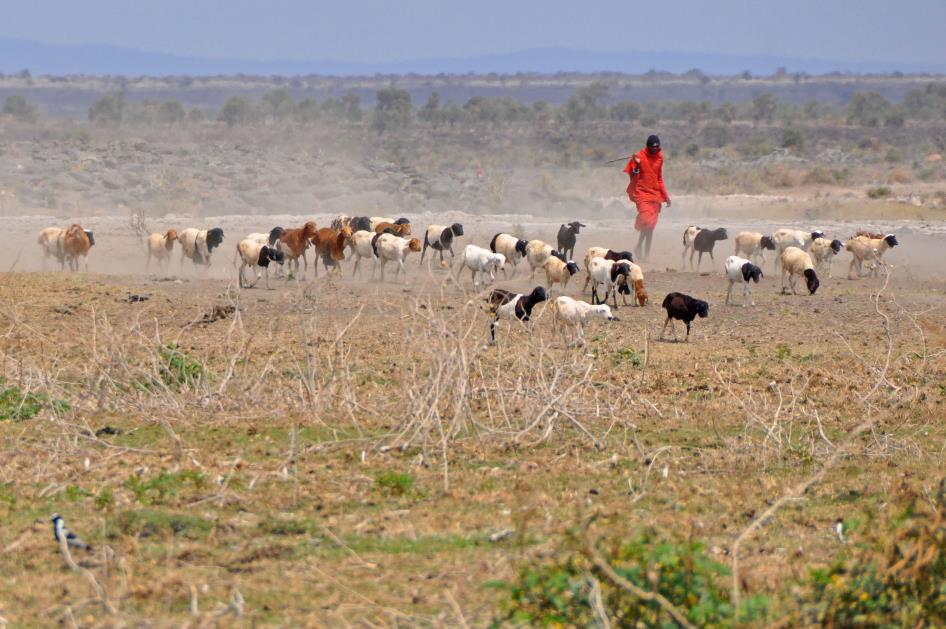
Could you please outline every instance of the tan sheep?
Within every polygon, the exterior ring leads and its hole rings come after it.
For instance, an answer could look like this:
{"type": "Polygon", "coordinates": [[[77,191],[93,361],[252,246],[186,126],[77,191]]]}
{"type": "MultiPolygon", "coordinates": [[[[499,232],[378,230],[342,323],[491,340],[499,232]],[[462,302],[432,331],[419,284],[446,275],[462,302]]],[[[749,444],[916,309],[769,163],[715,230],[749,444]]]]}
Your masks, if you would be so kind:
{"type": "Polygon", "coordinates": [[[804,276],[810,294],[814,295],[820,284],[810,254],[797,247],[790,246],[783,250],[779,259],[782,269],[782,293],[787,294],[785,282],[787,276],[792,294],[796,294],[795,285],[796,276],[804,276]]]}
{"type": "Polygon", "coordinates": [[[855,279],[863,276],[863,268],[866,262],[872,275],[876,276],[880,266],[886,266],[881,257],[886,250],[899,244],[895,235],[890,234],[880,237],[871,237],[877,235],[861,235],[860,233],[845,243],[845,249],[851,252],[853,257],[849,267],[848,279],[855,279]],[[857,276],[852,277],[856,269],[857,276]]]}
{"type": "Polygon", "coordinates": [[[170,262],[170,258],[174,243],[177,239],[178,235],[176,230],[172,228],[168,230],[165,234],[155,233],[150,234],[147,240],[147,262],[146,269],[149,269],[152,258],[158,261],[159,266],[163,266],[166,270],[170,262]]]}

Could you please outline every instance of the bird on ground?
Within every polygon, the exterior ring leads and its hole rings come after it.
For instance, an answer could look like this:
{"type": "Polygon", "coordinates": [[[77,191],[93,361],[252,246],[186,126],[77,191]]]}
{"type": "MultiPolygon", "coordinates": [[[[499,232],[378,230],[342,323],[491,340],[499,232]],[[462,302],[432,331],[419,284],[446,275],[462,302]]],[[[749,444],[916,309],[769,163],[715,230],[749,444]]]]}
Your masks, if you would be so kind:
{"type": "Polygon", "coordinates": [[[55,539],[59,544],[64,538],[69,547],[78,549],[91,550],[91,546],[83,541],[74,533],[66,527],[63,517],[59,514],[55,514],[52,519],[53,529],[55,539]]]}

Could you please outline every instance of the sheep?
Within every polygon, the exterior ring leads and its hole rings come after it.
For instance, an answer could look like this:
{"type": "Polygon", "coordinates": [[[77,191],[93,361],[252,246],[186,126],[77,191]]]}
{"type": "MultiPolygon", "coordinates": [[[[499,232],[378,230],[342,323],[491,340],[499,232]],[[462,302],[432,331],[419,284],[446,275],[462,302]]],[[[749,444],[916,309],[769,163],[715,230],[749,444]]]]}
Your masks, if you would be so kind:
{"type": "Polygon", "coordinates": [[[210,263],[210,255],[213,249],[220,245],[223,241],[224,233],[221,228],[213,228],[209,230],[201,230],[194,228],[189,228],[181,231],[178,235],[178,240],[181,244],[182,253],[180,263],[181,270],[183,268],[184,258],[190,258],[195,265],[202,264],[209,267],[210,263]]]}
{"type": "Polygon", "coordinates": [[[564,291],[570,278],[579,271],[578,265],[574,261],[566,260],[557,252],[553,252],[545,261],[543,265],[546,275],[547,285],[550,293],[554,284],[561,283],[564,291]]]}
{"type": "Polygon", "coordinates": [[[149,269],[152,258],[155,258],[158,262],[159,266],[163,265],[166,269],[170,262],[170,258],[174,243],[177,239],[178,235],[176,230],[172,228],[168,230],[165,234],[153,233],[148,236],[147,243],[147,260],[146,269],[149,269]]]}
{"type": "MultiPolygon", "coordinates": [[[[629,262],[629,277],[635,292],[635,298],[639,307],[645,306],[650,298],[644,286],[643,277],[643,273],[641,267],[633,262],[629,262]]],[[[626,284],[619,287],[619,292],[622,288],[626,289],[626,284]]]]}
{"type": "Polygon", "coordinates": [[[588,268],[592,281],[592,304],[605,303],[613,290],[614,308],[617,309],[617,296],[618,288],[623,282],[624,288],[623,292],[627,293],[629,289],[627,288],[630,277],[630,261],[615,261],[597,257],[592,259],[588,268]],[[599,284],[603,284],[605,288],[605,293],[603,301],[598,297],[597,290],[599,284]]]}
{"type": "Polygon", "coordinates": [[[64,259],[68,264],[71,271],[78,271],[79,265],[78,258],[81,256],[84,260],[85,272],[89,271],[88,262],[88,253],[90,249],[95,243],[94,237],[92,231],[83,229],[79,224],[72,224],[60,237],[62,250],[64,259]]]}
{"type": "Polygon", "coordinates": [[[272,261],[283,265],[285,258],[285,253],[275,248],[252,239],[243,239],[237,246],[237,253],[242,261],[238,273],[239,288],[251,288],[257,283],[261,275],[265,273],[265,287],[270,290],[268,268],[272,261]],[[244,274],[246,267],[256,268],[256,281],[249,285],[245,279],[244,274]],[[259,268],[263,268],[263,273],[260,272],[259,268]]]}
{"type": "Polygon", "coordinates": [[[613,316],[610,307],[606,304],[600,304],[594,305],[565,296],[560,296],[552,303],[552,309],[554,325],[565,339],[565,325],[573,326],[576,331],[576,343],[582,347],[585,343],[583,336],[583,325],[592,318],[600,318],[610,321],[618,321],[617,317],[613,316]]]}
{"type": "MultiPolygon", "coordinates": [[[[341,269],[339,262],[344,259],[344,250],[352,234],[350,228],[346,226],[338,230],[327,228],[322,228],[318,230],[311,240],[317,254],[321,257],[324,268],[328,272],[331,266],[339,273],[341,269]]],[[[318,277],[318,259],[314,259],[313,264],[315,276],[318,277]]]]}
{"type": "Polygon", "coordinates": [[[582,227],[587,226],[577,221],[573,221],[569,223],[561,225],[557,237],[557,248],[562,254],[568,258],[573,257],[577,239],[576,237],[582,227]]]}
{"type": "Polygon", "coordinates": [[[586,271],[586,280],[582,292],[586,291],[591,280],[589,268],[592,259],[598,257],[613,261],[626,260],[633,263],[633,254],[628,251],[617,252],[612,250],[601,247],[590,247],[587,251],[583,260],[586,271]]]}
{"type": "Polygon", "coordinates": [[[371,221],[370,217],[364,216],[358,216],[349,218],[348,226],[355,232],[360,231],[367,231],[372,232],[374,231],[371,226],[371,221]]]}
{"type": "Polygon", "coordinates": [[[398,236],[405,237],[411,235],[412,231],[412,227],[409,222],[399,223],[393,223],[384,222],[376,224],[375,228],[375,233],[390,233],[398,236]]]}
{"type": "Polygon", "coordinates": [[[546,301],[547,294],[544,288],[540,286],[535,288],[527,295],[516,293],[502,289],[493,289],[486,300],[492,307],[494,318],[490,325],[490,344],[495,344],[495,333],[500,318],[529,322],[534,307],[539,303],[546,301]]]}
{"type": "Polygon", "coordinates": [[[809,232],[802,230],[795,230],[787,228],[782,228],[775,231],[772,236],[773,243],[775,244],[776,250],[775,266],[777,272],[781,263],[781,255],[787,247],[795,247],[804,251],[808,250],[814,240],[825,235],[822,231],[816,230],[809,232]]]}
{"type": "Polygon", "coordinates": [[[737,234],[734,241],[735,245],[734,256],[743,256],[755,263],[757,259],[760,264],[764,265],[764,251],[769,250],[774,251],[776,247],[772,237],[756,232],[743,231],[737,234]]]}
{"type": "Polygon", "coordinates": [[[452,246],[455,238],[464,235],[463,226],[459,223],[455,223],[450,226],[435,224],[429,226],[424,236],[423,248],[421,254],[420,262],[422,265],[427,248],[429,247],[439,252],[441,265],[444,264],[443,254],[444,250],[450,251],[452,260],[455,256],[452,246]]]}
{"type": "Polygon", "coordinates": [[[495,279],[495,274],[500,268],[504,268],[506,258],[504,254],[490,251],[469,243],[464,250],[463,259],[463,266],[471,270],[474,289],[477,285],[477,273],[489,273],[491,283],[495,279]]]}
{"type": "Polygon", "coordinates": [[[534,279],[534,275],[536,270],[543,267],[546,261],[555,251],[552,246],[541,240],[535,239],[527,242],[525,255],[526,259],[530,266],[531,270],[530,281],[534,279]]]}
{"type": "Polygon", "coordinates": [[[57,227],[47,227],[40,232],[37,242],[43,248],[43,266],[45,267],[47,258],[54,257],[60,264],[61,269],[64,268],[64,253],[62,249],[62,245],[65,229],[57,227]]]}
{"type": "Polygon", "coordinates": [[[896,235],[890,234],[884,235],[859,232],[845,243],[845,249],[851,252],[853,257],[850,264],[848,278],[855,279],[852,275],[856,268],[858,278],[862,276],[862,269],[866,262],[873,275],[877,275],[878,267],[885,264],[882,259],[882,255],[888,249],[899,245],[896,235]]]}
{"type": "Polygon", "coordinates": [[[361,260],[365,258],[371,259],[375,263],[372,269],[372,279],[374,276],[377,256],[372,245],[372,240],[378,236],[367,230],[361,230],[353,233],[349,241],[349,246],[351,250],[351,255],[354,259],[352,278],[357,272],[361,277],[360,264],[361,260]]]}
{"type": "Polygon", "coordinates": [[[394,223],[396,219],[389,217],[375,216],[369,218],[369,226],[368,230],[376,232],[376,228],[378,224],[383,223],[394,223]]]}
{"type": "Polygon", "coordinates": [[[725,269],[729,284],[725,303],[729,305],[731,302],[733,287],[736,282],[741,282],[743,285],[743,307],[747,306],[746,299],[750,300],[752,306],[756,306],[751,297],[750,280],[758,283],[763,276],[762,269],[747,259],[735,255],[727,258],[725,265],[725,269]]]}
{"type": "MultiPolygon", "coordinates": [[[[683,236],[683,244],[684,248],[681,260],[681,269],[686,267],[686,253],[691,250],[696,236],[703,228],[693,225],[686,227],[683,236]]],[[[691,255],[691,269],[692,267],[692,253],[691,255]]]]}
{"type": "Polygon", "coordinates": [[[685,323],[687,332],[686,341],[688,342],[692,321],[698,316],[705,319],[708,315],[708,302],[677,292],[672,292],[667,294],[661,305],[667,312],[667,317],[659,339],[663,339],[667,325],[669,324],[674,335],[674,341],[678,341],[673,320],[680,320],[685,323]]]}
{"type": "Polygon", "coordinates": [[[398,267],[395,274],[395,280],[400,272],[404,272],[405,276],[405,283],[407,283],[407,277],[406,270],[404,266],[404,260],[410,252],[419,252],[421,249],[420,239],[414,238],[409,240],[401,237],[390,234],[380,234],[376,243],[376,249],[381,271],[380,280],[384,282],[385,268],[388,261],[393,261],[397,263],[398,267]]]}
{"type": "Polygon", "coordinates": [[[810,295],[814,295],[820,284],[810,254],[797,247],[789,246],[781,253],[780,260],[782,271],[782,293],[787,294],[785,283],[786,276],[788,276],[792,294],[797,294],[795,290],[795,275],[804,275],[810,295]]]}
{"type": "Polygon", "coordinates": [[[252,240],[261,244],[267,245],[271,247],[276,247],[281,237],[285,231],[283,227],[277,226],[272,229],[268,234],[264,233],[252,233],[247,235],[244,239],[247,240],[252,240]]]}
{"type": "MultiPolygon", "coordinates": [[[[692,260],[695,253],[699,253],[696,271],[699,273],[703,253],[709,253],[711,260],[713,260],[713,251],[716,241],[729,239],[725,228],[710,229],[696,228],[697,230],[689,244],[690,252],[689,267],[693,269],[693,264],[692,260]]],[[[685,252],[687,248],[687,238],[692,226],[684,232],[684,240],[685,252]]]]}
{"type": "Polygon", "coordinates": [[[309,220],[302,227],[289,229],[284,230],[278,241],[277,247],[286,254],[286,258],[290,261],[290,266],[297,274],[299,269],[299,256],[303,261],[303,268],[302,275],[304,276],[307,266],[307,262],[306,251],[309,246],[311,238],[316,235],[318,229],[315,222],[309,220]]]}
{"type": "Polygon", "coordinates": [[[842,248],[844,243],[837,239],[831,240],[821,237],[813,240],[811,247],[811,254],[816,266],[816,270],[824,271],[825,267],[827,268],[827,277],[831,279],[831,268],[833,259],[842,248]]]}
{"type": "MultiPolygon", "coordinates": [[[[502,254],[506,263],[510,264],[513,268],[513,277],[515,275],[519,261],[526,255],[528,242],[505,233],[497,233],[492,239],[490,243],[490,250],[494,253],[502,254]]],[[[504,264],[503,269],[504,277],[508,277],[504,264]]]]}
{"type": "Polygon", "coordinates": [[[350,226],[351,217],[341,214],[332,220],[330,225],[331,229],[340,230],[344,227],[350,226]]]}

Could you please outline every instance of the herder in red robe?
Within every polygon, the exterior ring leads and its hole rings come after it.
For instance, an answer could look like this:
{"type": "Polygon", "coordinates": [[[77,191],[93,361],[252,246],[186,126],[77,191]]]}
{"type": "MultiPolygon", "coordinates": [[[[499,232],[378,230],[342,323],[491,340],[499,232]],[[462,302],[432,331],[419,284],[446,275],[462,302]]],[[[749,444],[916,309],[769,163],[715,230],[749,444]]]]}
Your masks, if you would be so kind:
{"type": "Polygon", "coordinates": [[[647,139],[645,148],[637,152],[629,161],[624,170],[630,177],[627,193],[631,201],[636,204],[638,214],[635,223],[635,229],[641,233],[635,249],[635,255],[639,258],[645,260],[649,257],[653,232],[656,226],[661,208],[661,203],[665,202],[667,207],[672,205],[662,177],[662,167],[663,157],[658,135],[650,135],[647,139]]]}

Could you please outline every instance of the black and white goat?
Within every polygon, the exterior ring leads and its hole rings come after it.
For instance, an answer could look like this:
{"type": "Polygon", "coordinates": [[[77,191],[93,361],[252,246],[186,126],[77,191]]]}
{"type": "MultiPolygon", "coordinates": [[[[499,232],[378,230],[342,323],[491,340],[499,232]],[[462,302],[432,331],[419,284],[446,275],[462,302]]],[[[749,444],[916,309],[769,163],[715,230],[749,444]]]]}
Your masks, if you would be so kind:
{"type": "Polygon", "coordinates": [[[245,239],[237,244],[237,252],[241,259],[241,263],[238,273],[238,280],[240,288],[251,288],[256,285],[261,276],[265,274],[265,282],[266,288],[271,289],[268,282],[269,276],[268,272],[271,261],[281,265],[285,262],[285,253],[279,250],[251,239],[245,239]],[[251,285],[246,281],[244,272],[247,267],[256,270],[256,279],[251,285]]]}
{"type": "Polygon", "coordinates": [[[741,282],[743,286],[743,307],[747,306],[746,301],[749,300],[752,306],[756,306],[751,297],[750,281],[757,283],[763,276],[762,269],[747,259],[737,256],[729,256],[725,263],[725,269],[729,284],[725,304],[730,305],[734,283],[741,282]]]}
{"type": "Polygon", "coordinates": [[[514,293],[503,289],[493,289],[486,300],[492,307],[494,318],[490,325],[490,344],[495,343],[495,331],[501,318],[525,322],[529,321],[535,306],[539,303],[546,301],[547,297],[546,291],[543,287],[539,286],[533,289],[531,293],[527,294],[514,293]]]}
{"type": "Polygon", "coordinates": [[[716,241],[729,239],[725,228],[709,229],[700,228],[696,226],[689,226],[685,231],[683,236],[684,252],[684,258],[687,251],[690,250],[689,265],[690,269],[693,269],[693,258],[694,254],[699,253],[696,270],[699,272],[703,253],[709,253],[711,260],[713,259],[713,251],[716,241]]]}
{"type": "Polygon", "coordinates": [[[429,226],[424,236],[423,247],[421,254],[420,263],[422,264],[428,247],[439,252],[441,265],[443,265],[444,261],[443,254],[445,250],[450,252],[452,260],[455,256],[452,246],[455,238],[464,235],[463,226],[459,223],[454,223],[453,225],[447,226],[435,224],[429,226]]]}
{"type": "MultiPolygon", "coordinates": [[[[494,253],[502,254],[506,263],[510,264],[513,268],[513,276],[515,275],[519,261],[527,255],[527,251],[528,241],[516,237],[506,233],[497,233],[492,239],[490,243],[490,250],[494,253]]],[[[504,277],[508,277],[504,263],[503,268],[504,277]]]]}

